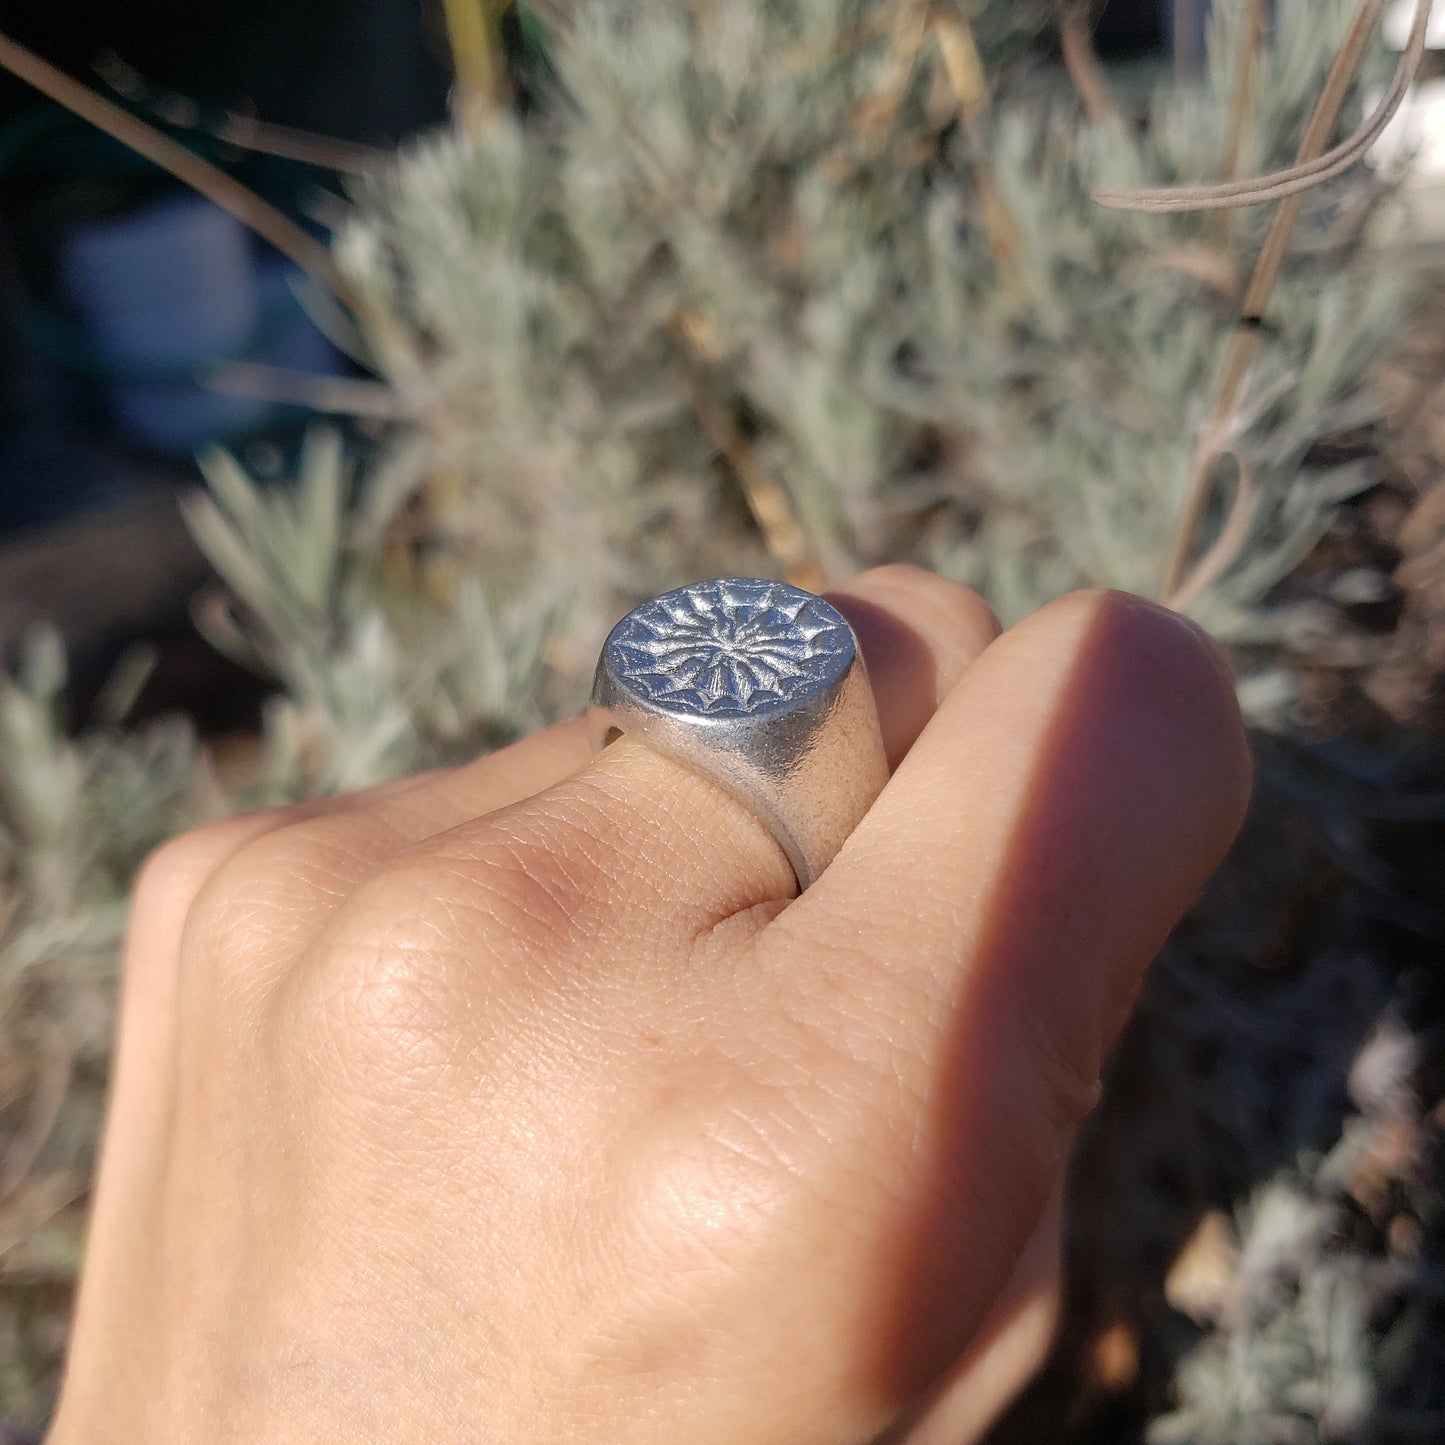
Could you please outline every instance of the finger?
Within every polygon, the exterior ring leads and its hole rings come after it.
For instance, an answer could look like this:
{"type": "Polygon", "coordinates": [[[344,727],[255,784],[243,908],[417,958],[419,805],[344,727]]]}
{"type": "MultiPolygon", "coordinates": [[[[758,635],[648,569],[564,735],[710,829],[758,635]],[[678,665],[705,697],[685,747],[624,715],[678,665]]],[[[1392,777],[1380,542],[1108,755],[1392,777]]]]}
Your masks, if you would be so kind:
{"type": "Polygon", "coordinates": [[[146,859],[135,882],[120,977],[118,1012],[105,1131],[92,1210],[92,1243],[87,1256],[87,1274],[97,1278],[116,1269],[115,1252],[127,1253],[126,1230],[109,1225],[111,1220],[143,1217],[143,1194],[151,1175],[156,1144],[169,1126],[180,944],[186,916],[203,885],[227,859],[254,840],[309,819],[366,802],[379,802],[415,780],[392,780],[346,798],[330,797],[242,815],[191,830],[165,842],[146,859]]]}
{"type": "Polygon", "coordinates": [[[853,1089],[876,1089],[840,1121],[881,1118],[895,1136],[886,1177],[887,1260],[870,1317],[898,1322],[872,1362],[878,1389],[904,1399],[949,1365],[1000,1291],[1052,1188],[1068,1133],[1092,1104],[1102,1059],[1158,946],[1225,852],[1242,819],[1250,783],[1249,757],[1232,685],[1213,645],[1175,615],[1116,594],[1085,594],[1048,607],[991,646],[944,702],[870,813],[817,885],[775,917],[757,941],[768,986],[785,1011],[857,1064],[853,1089]]]}
{"type": "Polygon", "coordinates": [[[226,862],[249,844],[289,827],[363,807],[374,806],[426,780],[427,775],[391,780],[350,794],[310,799],[301,803],[244,814],[192,829],[168,840],[153,851],[140,868],[134,885],[120,977],[118,1021],[113,1061],[112,1132],[135,1138],[131,1118],[160,1117],[155,1098],[168,1086],[164,1063],[169,1057],[181,939],[187,915],[201,889],[226,862]]]}
{"type": "MultiPolygon", "coordinates": [[[[259,846],[272,850],[267,866],[290,887],[305,888],[312,860],[305,829],[353,831],[356,819],[399,802],[405,794],[435,785],[458,770],[438,769],[353,792],[235,817],[182,834],[159,847],[144,864],[135,886],[121,974],[120,1003],[104,1157],[96,1208],[97,1219],[122,1213],[149,1164],[151,1142],[165,1131],[175,1032],[180,951],[183,929],[200,893],[247,849],[259,846]],[[284,832],[299,840],[295,849],[276,849],[274,840],[284,832]]],[[[470,765],[500,806],[549,783],[579,765],[589,754],[585,725],[581,719],[565,722],[470,765]]],[[[286,893],[263,885],[245,890],[247,899],[272,893],[273,915],[285,912],[286,893]]],[[[258,916],[247,934],[259,946],[267,926],[258,916]]]]}
{"type": "Polygon", "coordinates": [[[1061,1174],[1043,1218],[1024,1248],[1006,1287],[962,1359],[920,1405],[912,1409],[876,1445],[969,1445],[983,1436],[1046,1363],[1056,1333],[1062,1304],[1062,1225],[1064,1181],[1061,1174]]]}
{"type": "MultiPolygon", "coordinates": [[[[737,898],[784,896],[794,887],[791,871],[778,846],[746,809],[711,783],[631,742],[617,743],[591,767],[584,721],[578,718],[464,768],[440,774],[375,806],[315,819],[267,843],[263,864],[270,898],[290,900],[283,912],[321,896],[338,897],[408,849],[459,829],[408,865],[426,869],[433,854],[447,855],[477,877],[485,860],[470,850],[484,843],[493,862],[533,869],[517,883],[530,895],[536,886],[555,898],[559,889],[586,888],[605,912],[630,904],[652,910],[656,922],[670,928],[680,901],[708,879],[713,862],[723,858],[706,912],[729,911],[737,898]],[[510,808],[506,815],[477,830],[466,826],[510,808]],[[693,864],[683,877],[675,865],[686,857],[693,864]]],[[[901,759],[944,693],[998,632],[992,613],[973,591],[914,568],[886,567],[864,574],[831,598],[855,628],[877,696],[886,749],[892,760],[901,759]]],[[[583,911],[572,911],[579,928],[583,911]]]]}
{"type": "MultiPolygon", "coordinates": [[[[880,718],[891,765],[896,765],[953,683],[999,632],[998,623],[984,601],[970,589],[912,567],[894,565],[870,570],[827,597],[853,625],[880,707],[880,718]]],[[[408,837],[420,840],[532,796],[564,780],[592,760],[584,719],[575,719],[468,766],[430,777],[425,785],[397,799],[386,820],[408,837]]]]}
{"type": "MultiPolygon", "coordinates": [[[[437,769],[356,791],[244,815],[188,831],[160,846],[145,862],[136,880],[123,960],[114,1073],[116,1084],[113,1111],[140,1116],[152,1109],[154,1092],[165,1088],[165,1072],[149,1066],[168,1057],[174,1021],[180,948],[183,930],[200,893],[247,849],[266,849],[265,878],[252,878],[247,897],[268,896],[272,918],[289,914],[294,903],[315,897],[319,886],[335,895],[338,874],[325,849],[327,838],[354,839],[355,854],[342,854],[358,873],[374,858],[385,856],[385,840],[402,847],[411,836],[385,821],[378,827],[356,821],[378,814],[384,821],[392,804],[405,816],[405,796],[439,784],[457,770],[437,769]],[[137,1069],[150,1071],[145,1082],[129,1083],[137,1069]],[[293,841],[280,848],[274,842],[283,832],[293,841]]],[[[584,721],[575,718],[471,764],[500,807],[547,784],[589,755],[584,721]]],[[[251,932],[258,937],[265,927],[258,916],[251,932]]],[[[254,854],[246,869],[259,866],[254,854]]]]}
{"type": "Polygon", "coordinates": [[[998,621],[983,599],[970,589],[945,582],[911,566],[893,565],[874,569],[857,577],[846,590],[828,593],[828,600],[847,618],[857,636],[879,708],[879,715],[890,768],[896,768],[945,696],[969,666],[1000,633],[998,621]]]}
{"type": "MultiPolygon", "coordinates": [[[[402,898],[444,886],[459,918],[473,916],[479,907],[539,952],[598,954],[625,944],[626,956],[645,968],[663,950],[671,955],[721,918],[765,900],[787,898],[795,889],[795,879],[780,846],[752,813],[720,787],[625,737],[587,767],[523,802],[476,817],[477,795],[397,799],[385,810],[394,818],[397,805],[432,807],[427,823],[445,828],[391,859],[368,883],[366,906],[351,911],[358,919],[396,911],[402,898]]],[[[918,570],[894,568],[860,578],[839,597],[860,625],[865,664],[881,681],[876,690],[887,744],[895,756],[902,756],[937,699],[993,634],[995,624],[985,605],[970,590],[918,570]]]]}
{"type": "Polygon", "coordinates": [[[285,828],[309,821],[376,805],[435,776],[427,773],[388,781],[355,792],[310,799],[300,803],[242,814],[191,829],[160,844],[143,863],[134,882],[130,926],[127,937],[125,975],[127,986],[144,993],[154,972],[164,973],[178,946],[185,916],[201,887],[226,861],[251,842],[285,828]],[[143,980],[131,981],[137,971],[147,975],[143,980]]]}

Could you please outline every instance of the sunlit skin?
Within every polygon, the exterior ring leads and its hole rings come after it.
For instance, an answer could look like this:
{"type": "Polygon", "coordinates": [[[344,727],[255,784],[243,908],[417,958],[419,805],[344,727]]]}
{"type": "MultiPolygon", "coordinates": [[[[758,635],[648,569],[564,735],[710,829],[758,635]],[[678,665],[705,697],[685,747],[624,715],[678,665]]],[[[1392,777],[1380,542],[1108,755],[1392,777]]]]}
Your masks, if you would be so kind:
{"type": "Polygon", "coordinates": [[[129,938],[115,1079],[77,1320],[53,1445],[335,1441],[845,1445],[877,1439],[957,1445],[982,1431],[1043,1358],[1057,1309],[1060,1181],[1072,1138],[1151,957],[1231,843],[1247,801],[1249,758],[1226,667],[1194,627],[1119,594],[1080,594],[1052,605],[1002,635],[975,594],[919,571],[892,567],[866,574],[832,598],[856,626],[877,694],[894,776],[832,866],[799,900],[783,852],[748,812],[713,786],[625,738],[590,762],[582,724],[566,723],[468,766],[325,802],[235,820],[180,837],[152,859],[139,880],[129,938]]]}

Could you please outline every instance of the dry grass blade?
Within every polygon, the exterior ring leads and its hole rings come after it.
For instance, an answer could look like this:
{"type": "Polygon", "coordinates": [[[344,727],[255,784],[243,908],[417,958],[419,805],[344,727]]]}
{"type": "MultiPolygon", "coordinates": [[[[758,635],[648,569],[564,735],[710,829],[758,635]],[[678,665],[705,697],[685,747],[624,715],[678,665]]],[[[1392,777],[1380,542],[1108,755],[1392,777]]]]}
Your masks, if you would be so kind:
{"type": "MultiPolygon", "coordinates": [[[[1423,63],[1433,0],[1419,0],[1412,31],[1393,80],[1380,105],[1360,129],[1342,144],[1318,157],[1299,161],[1290,168],[1246,181],[1226,181],[1219,184],[1134,190],[1103,188],[1094,192],[1094,199],[1104,207],[1156,214],[1183,213],[1252,206],[1285,200],[1333,180],[1358,164],[1375,144],[1403,105],[1423,63]]],[[[1354,30],[1365,29],[1364,42],[1359,46],[1361,61],[1365,46],[1384,9],[1386,0],[1365,0],[1354,30]]],[[[1356,62],[1345,79],[1347,87],[1360,67],[1356,62]]]]}
{"type": "Polygon", "coordinates": [[[933,21],[933,31],[943,60],[945,74],[958,101],[969,158],[979,196],[983,221],[1000,280],[1007,294],[1018,300],[1027,297],[1027,287],[1018,259],[1021,248],[1018,223],[1002,195],[983,141],[982,124],[991,104],[988,83],[972,28],[956,17],[943,16],[933,21]]]}
{"type": "Polygon", "coordinates": [[[1058,25],[1064,61],[1089,119],[1095,123],[1118,120],[1122,115],[1094,46],[1091,0],[1059,0],[1058,25]]]}
{"type": "Polygon", "coordinates": [[[311,412],[398,421],[406,420],[412,413],[393,389],[383,383],[297,371],[257,363],[235,362],[213,371],[205,379],[205,386],[224,394],[303,408],[311,412]]]}
{"type": "Polygon", "coordinates": [[[289,218],[232,177],[144,121],[112,103],[0,33],[0,66],[59,104],[150,161],[214,203],[264,239],[342,301],[355,310],[359,302],[349,284],[335,265],[327,248],[289,218]]]}
{"type": "Polygon", "coordinates": [[[189,96],[174,92],[165,94],[122,58],[111,53],[96,61],[95,71],[111,91],[150,113],[159,122],[207,134],[235,148],[285,159],[344,175],[368,175],[394,163],[391,151],[260,120],[254,116],[235,112],[226,113],[216,125],[201,124],[199,106],[189,96]]]}
{"type": "Polygon", "coordinates": [[[497,33],[502,7],[496,0],[444,0],[444,10],[456,81],[455,112],[463,128],[472,135],[480,134],[497,104],[498,94],[499,59],[497,33]]]}
{"type": "MultiPolygon", "coordinates": [[[[1229,125],[1219,172],[1220,182],[1231,182],[1239,177],[1245,135],[1254,109],[1254,91],[1267,24],[1267,0],[1247,0],[1247,8],[1238,39],[1233,96],[1230,107],[1229,125]]],[[[1233,227],[1233,214],[1229,208],[1222,208],[1217,216],[1212,238],[1216,246],[1223,248],[1228,244],[1233,227]]]]}

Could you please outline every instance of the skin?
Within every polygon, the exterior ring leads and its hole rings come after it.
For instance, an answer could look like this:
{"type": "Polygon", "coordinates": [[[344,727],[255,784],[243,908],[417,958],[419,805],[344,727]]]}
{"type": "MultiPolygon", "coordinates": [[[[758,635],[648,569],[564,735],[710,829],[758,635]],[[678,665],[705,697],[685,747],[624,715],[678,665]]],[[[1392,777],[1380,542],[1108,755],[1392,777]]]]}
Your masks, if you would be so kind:
{"type": "Polygon", "coordinates": [[[1171,614],[1114,593],[1078,594],[1003,634],[976,595],[925,573],[888,567],[834,595],[861,635],[894,770],[889,786],[819,882],[799,899],[777,843],[726,794],[626,739],[590,762],[581,726],[567,723],[461,769],[183,835],[151,859],[138,884],[126,962],[115,1080],[73,1346],[51,1445],[194,1441],[583,1442],[842,1445],[878,1439],[956,1445],[983,1430],[1042,1360],[1058,1308],[1059,1191],[1071,1141],[1152,956],[1235,837],[1249,795],[1249,759],[1227,667],[1199,631],[1171,614]]]}

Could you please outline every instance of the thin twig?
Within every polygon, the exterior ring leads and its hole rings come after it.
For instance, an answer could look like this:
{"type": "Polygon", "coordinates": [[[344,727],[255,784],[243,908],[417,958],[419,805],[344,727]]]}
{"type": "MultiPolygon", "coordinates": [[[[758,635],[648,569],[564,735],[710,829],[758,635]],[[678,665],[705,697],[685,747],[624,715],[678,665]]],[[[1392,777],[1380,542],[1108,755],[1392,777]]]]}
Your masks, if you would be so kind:
{"type": "Polygon", "coordinates": [[[479,135],[491,117],[498,100],[499,60],[497,34],[502,8],[497,0],[443,0],[448,38],[452,54],[456,87],[454,111],[464,131],[471,135],[479,135]]]}
{"type": "Polygon", "coordinates": [[[1000,192],[983,138],[983,122],[992,101],[972,28],[957,16],[939,16],[933,23],[933,32],[943,60],[944,71],[958,101],[963,134],[978,193],[984,228],[1004,290],[1016,299],[1026,298],[1028,290],[1019,260],[1023,250],[1018,222],[1000,192]]]}
{"type": "Polygon", "coordinates": [[[333,138],[235,113],[228,113],[211,133],[218,139],[239,149],[293,161],[344,175],[361,176],[373,174],[394,164],[394,153],[379,148],[333,138]]]}
{"type": "MultiPolygon", "coordinates": [[[[1226,136],[1219,174],[1221,183],[1239,179],[1245,137],[1254,109],[1254,91],[1267,26],[1266,13],[1268,0],[1247,0],[1241,23],[1235,69],[1235,81],[1226,136]]],[[[1233,218],[1230,209],[1222,209],[1217,216],[1213,238],[1215,244],[1223,248],[1229,243],[1233,218]]]]}
{"type": "MultiPolygon", "coordinates": [[[[1316,152],[1287,169],[1249,180],[1206,185],[1141,189],[1102,188],[1094,192],[1094,201],[1108,208],[1156,214],[1195,212],[1252,206],[1290,199],[1344,174],[1366,156],[1399,111],[1417,77],[1424,58],[1433,0],[1419,0],[1410,39],[1385,98],[1362,127],[1343,143],[1328,152],[1316,152]]],[[[1359,59],[1343,78],[1346,94],[1387,0],[1365,0],[1356,20],[1350,43],[1363,31],[1359,44],[1359,59]]],[[[1345,98],[1341,95],[1331,121],[1331,129],[1345,98]]]]}
{"type": "Polygon", "coordinates": [[[0,66],[201,194],[260,236],[353,310],[359,308],[359,298],[335,264],[327,248],[281,212],[232,177],[138,117],[132,115],[0,33],[0,66]]]}
{"type": "MultiPolygon", "coordinates": [[[[769,551],[791,584],[817,593],[828,586],[827,573],[786,488],[764,469],[731,414],[710,395],[699,374],[690,374],[683,378],[691,406],[702,428],[738,480],[748,506],[769,551]]],[[[675,327],[694,358],[698,372],[707,364],[706,348],[699,339],[698,318],[684,314],[675,327]]]]}
{"type": "Polygon", "coordinates": [[[209,389],[228,395],[305,408],[314,412],[397,421],[406,419],[412,411],[391,387],[379,382],[286,369],[257,363],[232,362],[206,375],[203,382],[209,389]]]}
{"type": "Polygon", "coordinates": [[[96,63],[95,70],[107,87],[165,124],[206,134],[235,148],[297,162],[344,175],[368,175],[393,163],[392,151],[264,121],[238,112],[226,112],[214,126],[201,123],[199,106],[188,96],[175,92],[163,92],[124,59],[111,53],[96,63]]]}
{"type": "Polygon", "coordinates": [[[1233,455],[1238,471],[1234,501],[1219,536],[1176,591],[1166,596],[1167,605],[1177,611],[1184,612],[1229,570],[1235,558],[1248,539],[1249,531],[1257,506],[1258,494],[1253,478],[1242,455],[1237,452],[1216,454],[1216,456],[1233,455]]]}
{"type": "Polygon", "coordinates": [[[1254,107],[1254,89],[1266,28],[1266,14],[1267,0],[1246,0],[1246,10],[1241,26],[1229,123],[1220,170],[1220,181],[1230,181],[1238,177],[1244,138],[1254,107]]]}
{"type": "Polygon", "coordinates": [[[1122,114],[1095,48],[1091,0],[1058,0],[1058,24],[1063,58],[1089,120],[1095,124],[1119,120],[1122,114]]]}
{"type": "MultiPolygon", "coordinates": [[[[1178,593],[1193,558],[1196,538],[1210,498],[1210,483],[1219,452],[1212,439],[1223,434],[1223,425],[1233,408],[1255,354],[1259,327],[1279,280],[1291,236],[1303,206],[1302,191],[1289,194],[1276,215],[1257,264],[1243,304],[1241,324],[1232,339],[1214,406],[1192,466],[1187,496],[1175,542],[1164,575],[1163,596],[1178,593]]],[[[1299,164],[1304,167],[1324,151],[1366,54],[1386,0],[1364,0],[1344,45],[1330,73],[1298,151],[1299,164]]],[[[1422,0],[1416,21],[1428,20],[1432,0],[1422,0]]]]}

